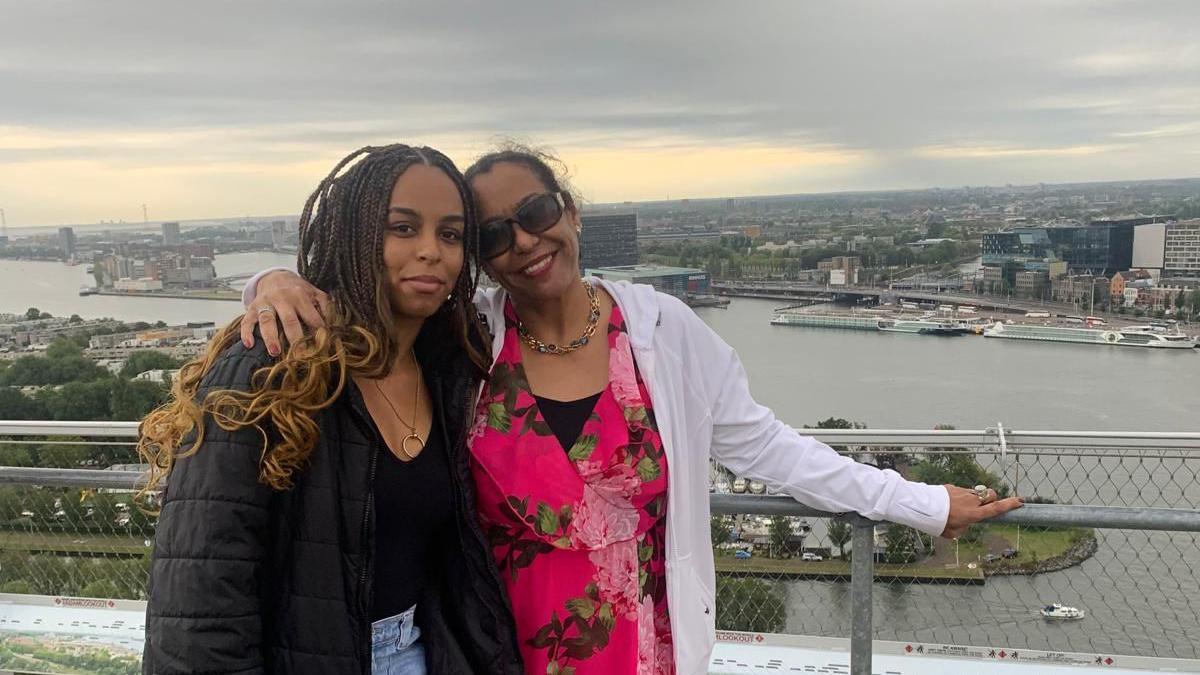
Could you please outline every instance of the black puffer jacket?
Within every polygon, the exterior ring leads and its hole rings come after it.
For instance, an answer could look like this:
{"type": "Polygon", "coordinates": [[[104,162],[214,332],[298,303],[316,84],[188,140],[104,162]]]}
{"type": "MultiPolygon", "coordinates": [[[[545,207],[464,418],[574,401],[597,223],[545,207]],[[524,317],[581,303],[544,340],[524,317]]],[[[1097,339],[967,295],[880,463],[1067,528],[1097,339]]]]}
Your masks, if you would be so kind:
{"type": "MultiPolygon", "coordinates": [[[[371,672],[369,603],[374,580],[374,525],[371,496],[373,466],[382,443],[356,388],[350,386],[335,404],[320,414],[321,439],[292,490],[273,491],[257,481],[261,439],[255,430],[226,433],[208,418],[203,446],[194,455],[178,460],[169,478],[153,551],[143,673],[234,673],[351,674],[371,672]]],[[[458,543],[419,601],[417,619],[430,673],[522,673],[514,626],[494,562],[476,522],[465,437],[476,390],[466,362],[422,361],[450,457],[457,499],[458,543]]],[[[202,382],[200,397],[215,389],[248,389],[252,373],[271,362],[260,339],[251,350],[237,343],[222,355],[202,382]]]]}

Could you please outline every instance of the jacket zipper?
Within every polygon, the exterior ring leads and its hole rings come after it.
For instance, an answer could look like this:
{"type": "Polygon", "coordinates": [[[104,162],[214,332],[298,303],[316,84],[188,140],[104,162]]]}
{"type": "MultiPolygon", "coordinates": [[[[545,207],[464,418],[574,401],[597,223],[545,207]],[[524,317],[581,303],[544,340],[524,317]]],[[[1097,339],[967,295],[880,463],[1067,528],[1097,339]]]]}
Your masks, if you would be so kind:
{"type": "MultiPolygon", "coordinates": [[[[478,394],[473,396],[469,386],[462,402],[464,423],[454,446],[454,452],[462,454],[456,459],[452,477],[458,514],[458,528],[461,546],[467,546],[463,536],[473,537],[483,553],[483,563],[500,597],[501,602],[506,602],[505,588],[494,559],[491,548],[478,525],[477,514],[466,504],[461,469],[465,464],[469,472],[470,452],[466,440],[473,423],[478,394]],[[464,524],[467,531],[464,533],[464,524]]],[[[519,645],[515,643],[509,645],[512,655],[520,654],[519,645]]],[[[444,407],[440,412],[443,429],[449,429],[445,424],[445,412],[444,407]]],[[[497,620],[504,621],[504,616],[497,616],[497,620]]]]}
{"type": "Polygon", "coordinates": [[[363,641],[364,647],[364,673],[369,673],[371,668],[370,647],[370,622],[368,600],[366,596],[369,569],[373,559],[373,552],[368,545],[370,520],[370,516],[374,499],[374,482],[378,453],[378,449],[373,443],[369,460],[368,477],[368,490],[361,531],[361,540],[363,544],[363,562],[359,582],[359,593],[362,624],[367,627],[368,637],[363,641]]]}
{"type": "Polygon", "coordinates": [[[358,407],[358,402],[352,399],[350,406],[351,410],[365,429],[373,431],[369,452],[366,488],[366,499],[360,531],[360,540],[362,547],[362,562],[358,585],[359,612],[360,626],[366,627],[366,635],[362,642],[362,671],[364,675],[369,675],[372,669],[371,654],[371,624],[369,614],[369,599],[365,596],[370,568],[373,563],[374,552],[370,541],[370,518],[374,500],[374,482],[379,451],[379,440],[376,428],[358,407]]]}

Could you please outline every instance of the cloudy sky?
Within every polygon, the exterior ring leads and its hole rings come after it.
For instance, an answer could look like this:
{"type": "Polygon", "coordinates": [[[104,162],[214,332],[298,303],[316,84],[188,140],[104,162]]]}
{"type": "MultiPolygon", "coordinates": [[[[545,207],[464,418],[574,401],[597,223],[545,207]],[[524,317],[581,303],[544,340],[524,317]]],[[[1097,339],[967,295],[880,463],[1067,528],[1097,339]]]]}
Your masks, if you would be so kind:
{"type": "Polygon", "coordinates": [[[140,219],[143,202],[155,220],[298,212],[305,196],[337,159],[360,145],[397,141],[426,143],[444,150],[463,165],[503,136],[551,145],[573,170],[575,183],[591,201],[606,201],[913,187],[1200,176],[1200,1],[1080,0],[907,0],[868,2],[621,2],[339,3],[54,1],[0,0],[0,203],[11,227],[140,219]]]}

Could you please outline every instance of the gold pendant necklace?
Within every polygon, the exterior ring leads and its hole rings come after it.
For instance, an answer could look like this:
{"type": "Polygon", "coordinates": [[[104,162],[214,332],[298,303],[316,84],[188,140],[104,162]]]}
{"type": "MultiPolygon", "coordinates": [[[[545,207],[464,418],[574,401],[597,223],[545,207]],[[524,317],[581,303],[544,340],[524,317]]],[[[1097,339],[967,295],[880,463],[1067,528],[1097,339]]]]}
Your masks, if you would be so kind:
{"type": "Polygon", "coordinates": [[[425,441],[418,435],[416,426],[420,391],[421,372],[415,357],[415,352],[411,352],[414,366],[415,386],[412,420],[412,424],[404,420],[391,400],[381,386],[378,380],[374,380],[377,389],[395,416],[403,425],[409,429],[410,433],[402,439],[399,449],[401,453],[411,461],[425,448],[425,441]],[[414,440],[416,444],[416,451],[409,451],[408,446],[414,440]]]}

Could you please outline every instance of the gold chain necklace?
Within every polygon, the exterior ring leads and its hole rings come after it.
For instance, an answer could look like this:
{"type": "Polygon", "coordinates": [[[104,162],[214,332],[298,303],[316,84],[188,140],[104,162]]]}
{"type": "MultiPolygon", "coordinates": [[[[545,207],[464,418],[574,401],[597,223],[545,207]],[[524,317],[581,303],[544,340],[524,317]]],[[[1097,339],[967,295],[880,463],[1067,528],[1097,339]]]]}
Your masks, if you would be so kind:
{"type": "Polygon", "coordinates": [[[560,346],[543,342],[533,336],[519,319],[517,325],[518,336],[532,349],[540,353],[559,355],[570,353],[579,349],[588,344],[589,340],[594,336],[600,315],[599,299],[595,287],[590,283],[584,282],[585,287],[590,301],[590,311],[587,325],[581,337],[564,346],[560,346]]]}
{"type": "Polygon", "coordinates": [[[412,424],[404,420],[391,400],[381,386],[378,380],[374,380],[377,389],[396,417],[410,432],[402,441],[399,448],[400,452],[411,461],[425,448],[425,441],[418,435],[416,426],[420,391],[421,372],[415,357],[415,352],[411,352],[415,373],[415,388],[412,420],[412,424]],[[409,441],[415,441],[417,445],[415,452],[409,451],[408,446],[409,441]]]}

